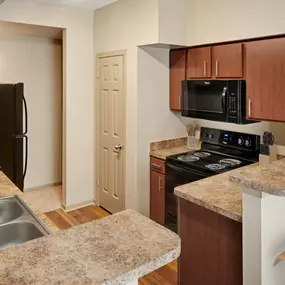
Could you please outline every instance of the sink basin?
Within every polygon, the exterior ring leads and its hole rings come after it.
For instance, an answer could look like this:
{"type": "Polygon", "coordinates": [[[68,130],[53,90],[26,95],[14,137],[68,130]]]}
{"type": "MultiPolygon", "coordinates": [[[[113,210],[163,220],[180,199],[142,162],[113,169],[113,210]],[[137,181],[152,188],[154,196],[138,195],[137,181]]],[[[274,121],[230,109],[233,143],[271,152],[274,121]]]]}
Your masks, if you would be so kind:
{"type": "Polygon", "coordinates": [[[27,222],[15,222],[13,223],[7,224],[0,227],[0,249],[3,249],[8,247],[14,245],[20,244],[30,240],[45,236],[33,223],[27,222]]]}
{"type": "Polygon", "coordinates": [[[20,197],[16,195],[17,196],[6,198],[0,199],[0,250],[15,245],[19,244],[38,238],[42,237],[51,233],[49,229],[45,225],[34,213],[25,203],[20,197]]]}
{"type": "Polygon", "coordinates": [[[23,215],[24,212],[23,211],[19,204],[17,202],[10,199],[5,199],[7,200],[0,200],[0,224],[3,224],[14,220],[19,218],[19,217],[23,215]]]}

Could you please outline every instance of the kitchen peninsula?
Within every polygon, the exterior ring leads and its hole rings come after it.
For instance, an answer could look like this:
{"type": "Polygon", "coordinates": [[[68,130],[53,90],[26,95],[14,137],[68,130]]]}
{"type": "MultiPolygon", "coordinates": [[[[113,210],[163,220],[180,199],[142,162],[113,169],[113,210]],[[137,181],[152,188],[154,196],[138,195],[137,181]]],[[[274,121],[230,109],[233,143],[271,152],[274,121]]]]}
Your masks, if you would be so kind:
{"type": "MultiPolygon", "coordinates": [[[[59,284],[137,284],[139,278],[178,258],[180,251],[180,238],[175,234],[132,210],[127,210],[120,213],[64,231],[60,231],[42,238],[37,239],[0,251],[0,274],[1,284],[10,285],[19,284],[23,285],[28,284],[38,285],[59,284]]],[[[1,171],[0,174],[0,198],[22,194],[1,171]]],[[[42,220],[47,221],[42,214],[42,220]]]]}
{"type": "MultiPolygon", "coordinates": [[[[255,163],[186,184],[176,187],[174,191],[178,201],[178,232],[181,238],[182,252],[179,261],[179,285],[197,284],[212,285],[214,280],[218,280],[220,285],[250,285],[254,284],[279,285],[284,284],[285,276],[285,261],[283,263],[285,247],[285,226],[284,222],[285,210],[285,160],[281,156],[279,161],[264,165],[255,163]]],[[[150,172],[156,172],[167,181],[168,174],[165,163],[169,155],[179,154],[186,146],[163,141],[163,143],[157,142],[150,144],[150,172]]],[[[157,186],[150,189],[158,189],[157,193],[162,195],[157,186]]],[[[153,213],[159,214],[158,210],[153,213]]]]}
{"type": "Polygon", "coordinates": [[[230,284],[249,285],[255,284],[276,285],[284,284],[285,276],[285,262],[274,266],[276,258],[285,251],[285,226],[284,222],[285,210],[285,158],[281,160],[265,165],[254,164],[178,187],[174,190],[179,200],[179,232],[182,242],[182,252],[179,262],[179,276],[181,285],[188,284],[189,280],[194,283],[203,280],[204,284],[212,284],[212,279],[219,280],[219,284],[227,285],[230,279],[230,284]]]}

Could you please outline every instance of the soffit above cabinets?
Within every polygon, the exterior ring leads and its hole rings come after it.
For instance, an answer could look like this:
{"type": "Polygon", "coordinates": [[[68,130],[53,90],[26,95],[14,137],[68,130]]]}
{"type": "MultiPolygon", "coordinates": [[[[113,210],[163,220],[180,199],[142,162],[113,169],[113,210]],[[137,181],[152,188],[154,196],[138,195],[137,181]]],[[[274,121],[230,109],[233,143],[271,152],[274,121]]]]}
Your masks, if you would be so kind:
{"type": "Polygon", "coordinates": [[[35,1],[42,2],[46,2],[51,4],[55,4],[68,6],[72,6],[76,7],[89,9],[94,10],[101,8],[117,1],[119,0],[37,0],[35,1]]]}
{"type": "Polygon", "coordinates": [[[22,36],[48,38],[48,39],[61,40],[62,38],[62,29],[58,28],[42,26],[27,24],[0,21],[0,38],[6,36],[22,36]]]}

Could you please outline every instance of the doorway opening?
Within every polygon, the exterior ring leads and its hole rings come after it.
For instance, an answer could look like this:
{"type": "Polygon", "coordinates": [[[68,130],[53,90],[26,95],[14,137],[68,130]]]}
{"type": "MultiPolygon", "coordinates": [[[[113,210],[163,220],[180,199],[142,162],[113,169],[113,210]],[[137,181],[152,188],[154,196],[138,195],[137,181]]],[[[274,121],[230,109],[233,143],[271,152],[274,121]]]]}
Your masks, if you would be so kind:
{"type": "Polygon", "coordinates": [[[63,192],[62,190],[63,176],[63,117],[63,30],[59,28],[46,27],[40,26],[0,21],[0,83],[10,84],[23,83],[27,108],[23,116],[23,124],[27,131],[28,141],[23,143],[23,147],[24,165],[27,161],[27,167],[25,172],[23,192],[27,199],[39,210],[44,213],[61,208],[63,192]]]}

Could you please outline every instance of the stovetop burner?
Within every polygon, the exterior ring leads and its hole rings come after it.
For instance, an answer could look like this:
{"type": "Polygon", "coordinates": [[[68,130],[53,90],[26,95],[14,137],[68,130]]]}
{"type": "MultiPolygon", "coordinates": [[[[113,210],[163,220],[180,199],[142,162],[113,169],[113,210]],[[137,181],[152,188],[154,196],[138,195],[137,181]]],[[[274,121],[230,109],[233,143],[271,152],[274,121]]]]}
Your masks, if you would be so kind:
{"type": "Polygon", "coordinates": [[[215,164],[211,164],[205,165],[205,167],[211,170],[218,171],[216,170],[221,170],[226,168],[226,165],[214,163],[215,164]]]}
{"type": "Polygon", "coordinates": [[[199,160],[199,157],[192,155],[182,155],[178,157],[178,161],[179,160],[187,162],[194,162],[199,160]]]}
{"type": "Polygon", "coordinates": [[[200,158],[203,158],[211,156],[211,153],[207,152],[198,152],[194,154],[196,156],[200,158]]]}
{"type": "Polygon", "coordinates": [[[224,164],[231,166],[236,166],[241,164],[241,161],[236,159],[225,158],[227,159],[223,159],[219,161],[219,163],[224,164]]]}

